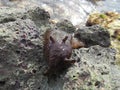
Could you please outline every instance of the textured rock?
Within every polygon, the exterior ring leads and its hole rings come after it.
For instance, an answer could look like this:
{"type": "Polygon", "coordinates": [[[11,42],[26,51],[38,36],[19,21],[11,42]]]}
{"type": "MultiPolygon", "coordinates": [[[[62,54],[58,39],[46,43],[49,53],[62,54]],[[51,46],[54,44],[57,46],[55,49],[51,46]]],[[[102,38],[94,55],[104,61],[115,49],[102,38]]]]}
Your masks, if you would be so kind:
{"type": "Polygon", "coordinates": [[[85,43],[87,47],[95,45],[99,45],[105,47],[111,46],[110,45],[110,35],[108,31],[103,28],[99,26],[93,26],[91,27],[85,27],[77,30],[75,33],[74,37],[77,38],[85,43]]]}
{"type": "MultiPolygon", "coordinates": [[[[111,63],[114,64],[115,57],[115,53],[114,49],[108,48],[104,48],[100,46],[94,46],[87,48],[83,48],[74,50],[73,53],[72,58],[76,60],[77,61],[74,65],[67,69],[62,72],[58,77],[54,78],[54,76],[49,78],[48,78],[42,74],[46,69],[47,66],[45,61],[43,57],[43,35],[46,30],[46,28],[50,27],[51,23],[50,25],[48,21],[48,16],[47,12],[46,14],[39,8],[35,8],[31,13],[31,9],[26,11],[26,10],[20,11],[19,10],[16,12],[21,12],[20,13],[16,15],[16,13],[12,14],[15,18],[15,20],[5,21],[1,19],[4,18],[9,18],[10,16],[4,13],[0,14],[2,17],[0,20],[2,22],[0,25],[0,90],[74,90],[72,89],[81,90],[98,90],[100,89],[109,90],[111,89],[111,85],[115,86],[115,85],[111,80],[111,75],[112,77],[111,70],[112,70],[111,63]],[[21,20],[21,16],[24,16],[25,12],[26,12],[25,18],[21,20]],[[36,16],[36,12],[40,17],[36,16]],[[18,18],[17,15],[21,15],[18,18]],[[34,19],[38,17],[38,20],[34,19]],[[40,21],[40,23],[36,22],[40,21]]],[[[12,13],[11,9],[8,13],[12,13]]],[[[2,13],[5,10],[3,9],[2,13]]]]}
{"type": "Polygon", "coordinates": [[[105,90],[109,90],[110,88],[111,83],[110,78],[110,61],[112,61],[114,57],[115,54],[112,49],[99,47],[100,46],[96,46],[89,48],[85,48],[77,50],[76,49],[74,54],[73,52],[73,58],[74,58],[79,61],[75,63],[75,65],[67,70],[65,70],[63,74],[61,74],[60,78],[57,78],[55,82],[53,78],[49,84],[47,79],[42,73],[45,69],[44,65],[45,65],[41,55],[41,51],[39,47],[38,49],[37,47],[31,50],[25,50],[24,48],[20,49],[19,48],[12,45],[8,45],[10,46],[6,46],[4,49],[0,50],[1,54],[1,60],[3,60],[1,64],[0,65],[2,67],[1,70],[2,74],[0,79],[1,85],[0,89],[5,89],[9,90],[22,89],[37,90],[35,89],[45,90],[49,90],[73,90],[73,88],[79,90],[88,89],[96,89],[96,90],[104,88],[105,90]],[[3,56],[6,55],[7,55],[7,57],[3,56]],[[11,51],[12,49],[12,53],[11,51]]]}
{"type": "Polygon", "coordinates": [[[120,90],[120,67],[117,65],[111,65],[111,81],[112,85],[110,86],[112,86],[112,90],[120,90]]]}
{"type": "Polygon", "coordinates": [[[76,29],[70,21],[66,20],[59,22],[55,25],[59,28],[59,29],[64,31],[68,33],[74,33],[76,29]]]}
{"type": "Polygon", "coordinates": [[[2,43],[1,47],[0,48],[0,62],[1,60],[0,67],[0,72],[2,75],[0,74],[0,81],[2,85],[1,85],[0,89],[3,90],[15,90],[20,88],[21,86],[21,84],[23,84],[21,90],[24,86],[25,89],[24,85],[27,85],[27,80],[29,80],[33,72],[34,73],[36,70],[36,68],[39,68],[41,64],[39,63],[38,63],[40,60],[44,60],[42,58],[42,53],[41,55],[42,49],[41,50],[42,45],[39,45],[43,43],[41,41],[39,38],[39,30],[35,24],[34,23],[34,22],[28,19],[25,20],[20,20],[13,22],[11,22],[3,24],[0,25],[0,32],[1,34],[0,43],[2,43]],[[36,65],[37,63],[39,64],[37,65],[36,65]]]}
{"type": "MultiPolygon", "coordinates": [[[[0,75],[0,89],[3,90],[14,90],[23,89],[27,88],[27,84],[29,87],[29,81],[33,76],[34,78],[34,73],[35,73],[41,69],[41,65],[45,65],[40,63],[44,63],[43,59],[42,48],[43,47],[42,42],[42,34],[43,34],[40,30],[35,24],[32,20],[34,18],[30,19],[26,19],[30,17],[28,16],[27,18],[22,19],[20,18],[22,17],[17,17],[17,15],[24,16],[25,12],[24,14],[22,10],[20,13],[21,14],[16,14],[16,12],[14,12],[13,16],[16,16],[12,18],[15,18],[16,20],[14,21],[8,20],[4,22],[4,20],[0,20],[3,21],[0,25],[0,63],[0,73],[3,73],[1,74],[0,75]]],[[[45,20],[48,24],[48,19],[46,14],[46,18],[41,18],[38,20],[42,22],[40,19],[42,19],[45,23],[45,20]]],[[[10,16],[6,14],[5,15],[3,18],[8,18],[12,17],[10,16]]],[[[44,15],[44,16],[41,17],[45,17],[44,10],[43,12],[41,11],[40,14],[40,15],[44,15]]],[[[43,9],[38,8],[36,8],[37,10],[39,9],[39,11],[42,10],[43,9]]],[[[29,13],[32,13],[32,10],[30,10],[29,13]]],[[[38,84],[36,88],[39,87],[38,84]]],[[[31,90],[32,90],[32,88],[28,88],[31,90]]],[[[8,11],[11,13],[13,12],[8,11]]],[[[42,72],[43,71],[39,72],[42,73],[42,72]]],[[[35,15],[37,15],[36,13],[35,15]]],[[[33,16],[29,16],[31,17],[33,16]]]]}
{"type": "Polygon", "coordinates": [[[83,48],[74,50],[73,57],[76,61],[77,59],[77,63],[75,63],[75,66],[71,68],[70,69],[67,73],[66,76],[68,79],[67,83],[66,83],[65,87],[67,87],[67,90],[73,90],[73,88],[77,90],[103,90],[101,89],[106,90],[111,90],[111,84],[110,75],[111,77],[110,71],[111,73],[110,68],[111,62],[114,62],[115,52],[113,49],[109,48],[105,48],[98,46],[93,46],[89,48],[83,48]]]}
{"type": "Polygon", "coordinates": [[[0,8],[0,23],[14,22],[15,21],[19,19],[23,19],[22,20],[26,19],[30,19],[34,21],[37,25],[43,24],[47,24],[50,17],[49,13],[42,9],[37,7],[28,6],[28,7],[24,9],[22,8],[17,8],[19,9],[13,8],[6,8],[8,7],[4,8],[0,8]]]}
{"type": "Polygon", "coordinates": [[[92,12],[94,9],[95,11],[95,5],[89,1],[88,0],[80,1],[78,0],[74,1],[76,0],[71,0],[70,2],[62,0],[63,1],[59,0],[55,1],[56,0],[30,0],[32,1],[28,0],[16,0],[12,1],[6,0],[0,0],[0,6],[5,6],[19,8],[17,7],[28,8],[30,6],[38,6],[45,9],[46,10],[50,13],[51,17],[51,19],[55,19],[53,20],[57,21],[61,20],[66,19],[72,22],[73,25],[77,25],[77,26],[81,24],[86,22],[88,14],[92,12]],[[89,8],[86,7],[90,6],[89,7],[89,8]]]}

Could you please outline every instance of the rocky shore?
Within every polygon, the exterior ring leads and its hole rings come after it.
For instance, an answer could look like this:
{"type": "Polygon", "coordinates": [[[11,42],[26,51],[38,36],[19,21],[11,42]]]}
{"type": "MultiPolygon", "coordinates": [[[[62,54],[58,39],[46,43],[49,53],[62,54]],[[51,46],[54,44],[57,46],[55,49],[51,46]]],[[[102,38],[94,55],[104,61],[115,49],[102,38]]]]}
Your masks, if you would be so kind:
{"type": "Polygon", "coordinates": [[[120,72],[119,68],[115,64],[115,59],[116,51],[112,48],[110,46],[110,37],[109,32],[105,29],[99,26],[86,27],[82,27],[78,29],[72,25],[73,24],[69,21],[64,20],[57,23],[51,23],[50,18],[50,14],[46,11],[45,10],[40,8],[41,7],[28,7],[27,9],[19,8],[1,8],[0,11],[0,90],[119,90],[120,88],[120,72]],[[71,59],[72,58],[76,60],[75,64],[66,70],[64,70],[56,80],[51,79],[49,83],[48,82],[48,78],[42,74],[46,70],[47,64],[43,56],[43,37],[45,30],[49,28],[53,28],[56,27],[60,29],[65,32],[73,34],[75,38],[79,40],[83,40],[87,46],[87,47],[82,48],[78,49],[74,49],[72,55],[71,59]]]}

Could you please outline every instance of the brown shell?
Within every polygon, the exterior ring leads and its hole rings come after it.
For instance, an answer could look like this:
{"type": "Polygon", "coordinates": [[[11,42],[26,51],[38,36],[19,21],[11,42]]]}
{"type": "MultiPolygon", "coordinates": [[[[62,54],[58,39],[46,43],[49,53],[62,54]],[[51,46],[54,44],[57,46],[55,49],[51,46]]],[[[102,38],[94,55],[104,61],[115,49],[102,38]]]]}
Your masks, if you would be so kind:
{"type": "Polygon", "coordinates": [[[44,35],[44,56],[48,63],[48,67],[49,67],[47,71],[45,73],[55,72],[58,71],[59,68],[63,68],[61,67],[65,65],[62,64],[67,63],[73,63],[76,61],[74,60],[69,60],[71,56],[72,52],[72,48],[76,48],[81,47],[84,45],[82,44],[76,40],[72,38],[72,35],[68,34],[63,31],[59,30],[47,30],[44,35]]]}

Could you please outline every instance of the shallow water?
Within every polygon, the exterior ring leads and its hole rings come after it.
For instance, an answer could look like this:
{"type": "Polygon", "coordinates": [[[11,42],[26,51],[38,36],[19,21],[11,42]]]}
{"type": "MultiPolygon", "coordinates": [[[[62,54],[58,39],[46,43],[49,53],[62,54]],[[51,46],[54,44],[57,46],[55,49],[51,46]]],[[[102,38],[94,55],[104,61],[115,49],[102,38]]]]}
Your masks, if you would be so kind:
{"type": "Polygon", "coordinates": [[[97,10],[102,11],[115,11],[120,13],[120,0],[106,0],[98,2],[97,10]],[[101,7],[102,7],[102,8],[101,9],[101,7]]]}
{"type": "Polygon", "coordinates": [[[95,9],[95,7],[92,3],[85,0],[69,0],[71,1],[65,0],[36,0],[40,6],[44,8],[49,11],[50,15],[51,13],[51,18],[56,20],[61,19],[65,19],[70,20],[73,24],[74,25],[79,25],[81,23],[85,23],[83,22],[87,19],[86,18],[89,14],[90,13],[95,9]],[[89,9],[88,7],[89,5],[89,9]]]}

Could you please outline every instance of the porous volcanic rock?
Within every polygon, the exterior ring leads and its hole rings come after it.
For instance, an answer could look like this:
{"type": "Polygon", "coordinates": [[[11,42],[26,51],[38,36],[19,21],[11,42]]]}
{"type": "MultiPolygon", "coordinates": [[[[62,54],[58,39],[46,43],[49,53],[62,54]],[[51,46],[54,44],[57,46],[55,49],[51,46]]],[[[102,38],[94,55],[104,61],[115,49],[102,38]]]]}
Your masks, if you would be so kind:
{"type": "Polygon", "coordinates": [[[108,31],[104,28],[97,25],[89,27],[85,27],[78,29],[75,33],[74,37],[77,38],[82,41],[86,44],[86,48],[87,47],[95,45],[99,45],[103,47],[109,47],[111,45],[110,40],[110,35],[108,31]]]}
{"type": "MultiPolygon", "coordinates": [[[[47,28],[52,28],[51,24],[49,24],[49,14],[41,8],[37,7],[38,8],[30,8],[26,10],[16,9],[12,10],[8,8],[7,7],[8,12],[6,13],[1,13],[2,12],[6,11],[6,7],[4,10],[4,8],[0,10],[0,60],[0,90],[74,90],[72,89],[79,90],[102,90],[102,89],[106,90],[110,90],[113,83],[111,83],[111,75],[112,77],[111,71],[114,66],[110,66],[114,64],[115,58],[115,50],[111,48],[107,47],[102,47],[98,45],[95,45],[88,48],[82,48],[73,50],[72,57],[70,57],[76,60],[76,61],[74,65],[65,70],[55,80],[52,78],[47,78],[47,77],[43,75],[43,73],[46,69],[47,65],[43,57],[43,35],[47,28]],[[26,17],[24,18],[20,18],[24,16],[26,17]],[[37,16],[39,15],[40,17],[37,16]],[[37,22],[39,21],[40,23],[37,22]]],[[[106,37],[106,33],[101,36],[106,37]]],[[[103,43],[101,39],[99,42],[103,43]]],[[[96,38],[98,34],[96,34],[96,38]]],[[[87,38],[89,37],[84,37],[87,38]]]]}

